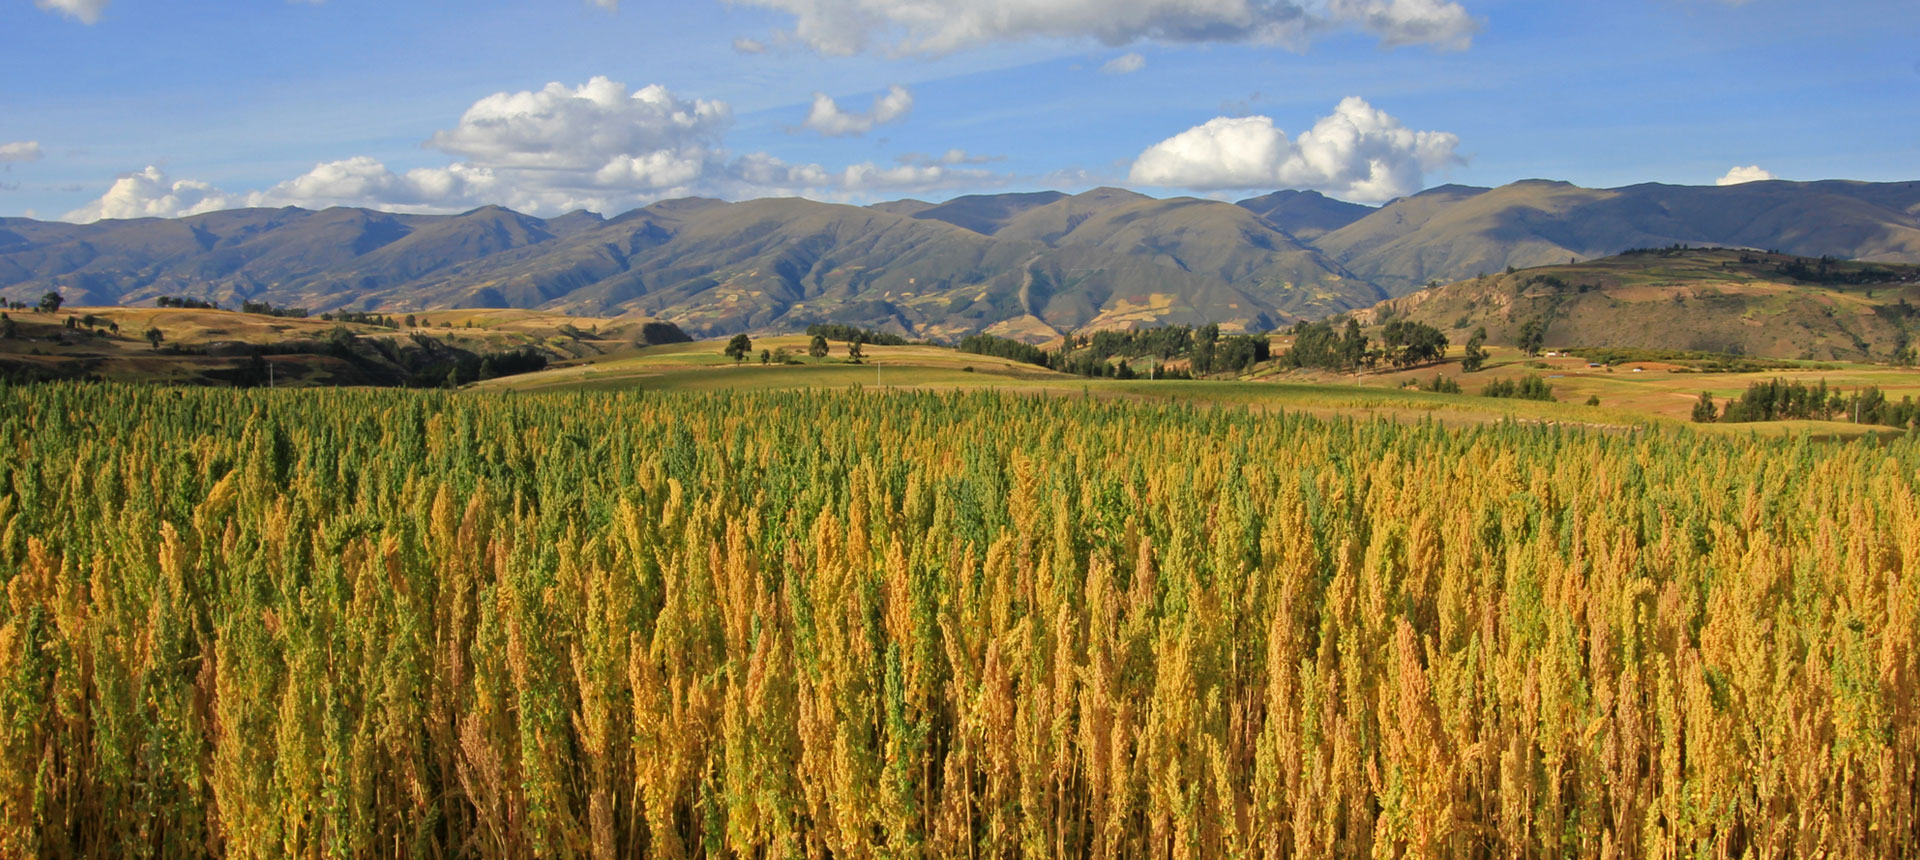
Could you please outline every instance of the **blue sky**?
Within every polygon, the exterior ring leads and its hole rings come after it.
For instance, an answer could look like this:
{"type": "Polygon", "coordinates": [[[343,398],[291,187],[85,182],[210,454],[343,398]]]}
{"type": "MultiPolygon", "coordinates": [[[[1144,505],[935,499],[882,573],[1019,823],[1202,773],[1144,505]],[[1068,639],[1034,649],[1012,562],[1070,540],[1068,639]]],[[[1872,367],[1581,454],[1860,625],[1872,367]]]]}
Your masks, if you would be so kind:
{"type": "Polygon", "coordinates": [[[0,214],[73,219],[178,214],[239,205],[363,205],[408,211],[458,211],[493,202],[545,215],[583,206],[610,214],[668,196],[802,196],[849,202],[1111,184],[1162,196],[1189,193],[1236,198],[1294,186],[1370,203],[1446,182],[1486,185],[1543,177],[1603,188],[1649,181],[1711,185],[1739,166],[1784,179],[1920,179],[1920,5],[1908,0],[1613,0],[763,0],[662,2],[458,0],[0,0],[0,214]]]}

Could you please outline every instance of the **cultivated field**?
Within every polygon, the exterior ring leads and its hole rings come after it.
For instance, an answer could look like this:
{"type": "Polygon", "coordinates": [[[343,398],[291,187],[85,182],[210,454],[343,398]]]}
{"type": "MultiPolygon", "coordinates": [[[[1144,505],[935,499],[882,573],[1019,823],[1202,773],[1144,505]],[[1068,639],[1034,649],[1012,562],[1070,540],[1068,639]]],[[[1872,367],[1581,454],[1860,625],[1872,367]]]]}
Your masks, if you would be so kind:
{"type": "Polygon", "coordinates": [[[1338,420],[1154,400],[908,391],[490,394],[348,390],[258,391],[57,384],[0,388],[0,619],[0,855],[24,857],[1315,857],[1914,856],[1920,843],[1920,446],[1733,438],[1654,426],[1633,435],[1512,424],[1468,427],[1338,420]]]}
{"type": "MultiPolygon", "coordinates": [[[[1458,346],[1446,362],[1408,370],[1345,374],[1277,371],[1266,366],[1240,379],[1173,381],[1087,379],[1009,360],[930,346],[865,346],[863,364],[848,363],[845,343],[834,343],[828,358],[806,358],[806,336],[756,338],[753,356],[739,363],[723,355],[724,341],[704,341],[647,348],[611,360],[583,360],[537,373],[488,381],[476,389],[532,392],[646,390],[799,390],[862,387],[913,390],[1000,390],[1048,394],[1213,403],[1305,412],[1321,416],[1381,416],[1412,420],[1430,418],[1451,424],[1520,420],[1619,428],[1686,422],[1702,390],[1721,400],[1742,394],[1751,382],[1780,378],[1849,389],[1877,386],[1892,400],[1920,395],[1920,370],[1867,364],[1825,363],[1751,373],[1706,373],[1668,362],[1627,362],[1611,368],[1590,366],[1586,359],[1562,356],[1529,358],[1510,348],[1492,347],[1488,367],[1472,375],[1460,372],[1458,346]],[[1473,396],[1490,381],[1538,375],[1553,385],[1557,403],[1544,403],[1473,396]],[[1412,389],[1440,374],[1460,382],[1463,394],[1437,394],[1412,389]],[[757,358],[760,350],[787,350],[799,364],[762,365],[757,358]],[[1599,406],[1584,405],[1595,396],[1599,406]]],[[[1707,432],[1746,434],[1809,433],[1830,438],[1905,431],[1838,420],[1706,425],[1707,432]]]]}

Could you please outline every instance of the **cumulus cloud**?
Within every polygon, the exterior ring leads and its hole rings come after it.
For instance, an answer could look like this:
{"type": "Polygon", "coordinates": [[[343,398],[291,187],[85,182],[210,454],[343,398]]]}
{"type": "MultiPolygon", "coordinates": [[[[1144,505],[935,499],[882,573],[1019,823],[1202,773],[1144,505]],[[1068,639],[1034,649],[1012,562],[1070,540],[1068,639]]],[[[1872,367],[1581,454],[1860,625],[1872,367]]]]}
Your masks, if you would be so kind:
{"type": "Polygon", "coordinates": [[[1104,73],[1117,75],[1133,73],[1139,71],[1145,67],[1146,61],[1142,55],[1136,52],[1131,52],[1114,58],[1103,65],[1100,70],[1104,73]]]}
{"type": "Polygon", "coordinates": [[[767,47],[764,42],[744,37],[733,39],[732,45],[735,51],[745,54],[759,54],[765,52],[767,47]]]}
{"type": "Polygon", "coordinates": [[[460,163],[443,168],[418,168],[402,173],[395,173],[374,158],[364,156],[318,164],[305,174],[248,196],[248,206],[299,206],[361,205],[373,200],[386,207],[434,209],[475,205],[497,186],[491,169],[460,163]]]}
{"type": "Polygon", "coordinates": [[[1756,165],[1736,166],[1732,168],[1723,176],[1716,181],[1716,186],[1728,186],[1760,181],[1767,181],[1777,179],[1774,175],[1756,165]]]}
{"type": "Polygon", "coordinates": [[[876,126],[898,120],[912,110],[913,98],[906,88],[896,85],[875,99],[870,111],[862,113],[844,112],[833,98],[823,93],[815,93],[811,107],[801,127],[815,131],[825,136],[856,136],[866,133],[876,126]]]}
{"type": "Polygon", "coordinates": [[[1219,117],[1147,148],[1133,163],[1129,179],[1136,184],[1210,190],[1270,188],[1315,189],[1349,200],[1375,202],[1409,194],[1423,187],[1425,174],[1463,161],[1456,153],[1460,139],[1451,133],[1408,130],[1395,118],[1354,96],[1343,100],[1332,113],[1292,140],[1268,116],[1219,117]]]}
{"type": "Polygon", "coordinates": [[[36,7],[48,11],[60,13],[89,25],[96,23],[108,4],[108,0],[34,0],[36,7]]]}
{"type": "Polygon", "coordinates": [[[878,48],[893,54],[940,54],[987,43],[1038,38],[1090,38],[1114,46],[1146,40],[1180,43],[1255,42],[1302,48],[1312,35],[1334,28],[1358,28],[1376,36],[1387,46],[1423,43],[1446,49],[1467,48],[1480,25],[1460,4],[1450,0],[731,0],[790,14],[795,22],[789,36],[825,54],[848,55],[878,48]]]}
{"type": "Polygon", "coordinates": [[[125,219],[149,217],[171,218],[245,205],[243,201],[205,182],[190,180],[172,181],[159,167],[149,166],[145,170],[120,176],[100,199],[64,216],[64,220],[80,223],[88,223],[104,219],[125,219]]]}
{"type": "Polygon", "coordinates": [[[426,145],[488,167],[557,170],[595,170],[637,155],[665,153],[696,159],[721,138],[731,122],[731,107],[719,101],[681,99],[657,84],[630,93],[626,85],[600,76],[572,89],[555,82],[540,90],[496,94],[480,99],[466,111],[455,128],[434,133],[426,145]]]}
{"type": "Polygon", "coordinates": [[[948,164],[901,164],[886,166],[867,162],[846,167],[838,178],[837,188],[851,192],[886,190],[890,192],[935,190],[963,185],[995,184],[997,178],[988,171],[956,167],[948,164]]]}
{"type": "Polygon", "coordinates": [[[0,164],[9,163],[38,161],[42,156],[42,150],[40,144],[36,141],[20,141],[18,142],[0,143],[0,164]]]}
{"type": "MultiPolygon", "coordinates": [[[[973,166],[987,160],[956,148],[940,156],[885,166],[865,163],[835,170],[816,164],[789,164],[763,152],[736,156],[724,149],[724,138],[733,113],[726,103],[680,97],[657,85],[635,90],[602,77],[574,88],[552,83],[540,90],[490,95],[474,103],[452,127],[431,135],[426,145],[458,158],[446,166],[396,170],[366,155],[321,163],[301,175],[256,191],[228,192],[203,182],[171,179],[155,167],[120,178],[102,198],[66,216],[76,221],[149,216],[172,217],[241,206],[359,206],[409,212],[460,212],[493,202],[536,215],[583,209],[611,213],[666,198],[700,194],[734,198],[797,193],[827,197],[891,190],[921,191],[953,186],[995,184],[1003,179],[973,166]]],[[[838,130],[896,120],[911,108],[911,95],[896,86],[864,114],[838,114],[838,130]]]]}

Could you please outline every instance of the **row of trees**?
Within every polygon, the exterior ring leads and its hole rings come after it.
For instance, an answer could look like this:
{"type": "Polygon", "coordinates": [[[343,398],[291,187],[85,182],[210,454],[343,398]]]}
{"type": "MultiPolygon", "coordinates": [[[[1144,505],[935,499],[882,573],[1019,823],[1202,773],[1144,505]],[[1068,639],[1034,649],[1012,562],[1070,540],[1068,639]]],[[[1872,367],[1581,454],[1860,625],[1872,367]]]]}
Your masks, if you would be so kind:
{"type": "Polygon", "coordinates": [[[901,335],[842,324],[814,324],[807,327],[806,334],[812,337],[831,341],[852,342],[856,341],[866,344],[885,346],[905,346],[911,341],[901,335]]]}
{"type": "Polygon", "coordinates": [[[955,346],[961,352],[998,357],[1044,367],[1051,366],[1050,354],[1044,349],[1016,340],[980,333],[962,338],[955,346]]]}
{"type": "Polygon", "coordinates": [[[1553,386],[1537,375],[1527,374],[1519,378],[1495,380],[1485,385],[1479,394],[1484,397],[1497,398],[1507,398],[1542,401],[1554,401],[1553,386]]]}
{"type": "MultiPolygon", "coordinates": [[[[742,333],[733,336],[723,348],[723,354],[739,363],[752,354],[753,346],[750,335],[742,333]]],[[[852,329],[852,337],[847,342],[847,355],[850,362],[857,364],[862,362],[865,356],[863,331],[852,329]]],[[[816,360],[828,357],[830,350],[827,334],[818,333],[811,336],[807,354],[816,360]]],[[[773,353],[763,349],[761,359],[762,364],[773,363],[773,353]]]]}
{"type": "Polygon", "coordinates": [[[1710,392],[1702,392],[1692,411],[1693,421],[1735,423],[1792,420],[1835,420],[1907,428],[1920,427],[1920,408],[1909,395],[1894,403],[1876,386],[1850,390],[1829,388],[1824,379],[1811,386],[1800,381],[1773,380],[1751,382],[1746,392],[1721,404],[1717,403],[1710,392]]]}
{"type": "Polygon", "coordinates": [[[178,297],[166,295],[161,295],[155,299],[156,307],[165,308],[198,309],[205,310],[218,310],[218,305],[214,302],[186,297],[178,297]]]}
{"type": "Polygon", "coordinates": [[[400,321],[389,315],[373,312],[345,311],[345,310],[320,313],[319,317],[322,321],[357,324],[396,329],[400,327],[400,321]]]}
{"type": "MultiPolygon", "coordinates": [[[[1372,369],[1384,362],[1403,369],[1439,361],[1444,358],[1449,342],[1443,332],[1433,326],[1409,320],[1390,320],[1382,329],[1380,346],[1374,347],[1363,333],[1358,321],[1348,318],[1342,331],[1337,332],[1331,320],[1298,323],[1289,330],[1294,344],[1279,357],[1283,366],[1349,372],[1361,369],[1372,369]]],[[[1484,343],[1484,330],[1477,335],[1484,343]]],[[[1470,370],[1480,369],[1477,361],[1470,370]]],[[[1470,351],[1477,349],[1477,344],[1470,346],[1470,351]]]]}
{"type": "Polygon", "coordinates": [[[269,302],[257,302],[248,300],[242,302],[241,309],[243,313],[292,318],[306,318],[309,314],[309,310],[305,308],[277,307],[269,302]]]}
{"type": "Polygon", "coordinates": [[[1920,443],[1830,445],[1659,432],[1621,436],[1512,425],[1459,429],[1090,399],[948,394],[617,394],[497,397],[359,390],[283,394],[57,385],[0,389],[0,640],[0,855],[12,857],[1088,857],[1910,857],[1920,853],[1920,553],[1920,443]]]}
{"type": "Polygon", "coordinates": [[[1848,264],[1832,256],[1823,256],[1817,259],[1792,257],[1775,266],[1775,272],[1797,281],[1829,285],[1866,285],[1907,282],[1916,279],[1912,271],[1903,272],[1880,266],[1856,264],[1848,264]]]}
{"type": "Polygon", "coordinates": [[[1134,330],[1108,330],[1066,336],[1059,350],[1051,352],[1029,344],[981,333],[964,338],[956,345],[961,351],[1001,357],[1088,377],[1131,379],[1141,374],[1132,365],[1137,359],[1150,359],[1152,366],[1145,374],[1155,379],[1192,378],[1197,375],[1244,372],[1271,358],[1268,338],[1264,335],[1222,335],[1217,323],[1198,327],[1180,325],[1134,330]],[[1165,363],[1185,359],[1189,371],[1169,371],[1165,363]]]}

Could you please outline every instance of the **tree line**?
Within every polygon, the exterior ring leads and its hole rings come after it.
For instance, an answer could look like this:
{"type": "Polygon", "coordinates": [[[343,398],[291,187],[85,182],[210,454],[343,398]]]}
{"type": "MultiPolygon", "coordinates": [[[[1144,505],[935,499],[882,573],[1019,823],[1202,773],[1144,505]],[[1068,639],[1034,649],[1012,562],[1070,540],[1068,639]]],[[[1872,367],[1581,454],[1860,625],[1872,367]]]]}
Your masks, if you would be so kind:
{"type": "MultiPolygon", "coordinates": [[[[1436,362],[1444,358],[1449,342],[1445,334],[1433,326],[1409,320],[1391,320],[1382,328],[1380,344],[1376,347],[1363,333],[1357,320],[1348,317],[1338,332],[1332,320],[1296,323],[1288,332],[1294,343],[1278,357],[1285,367],[1346,372],[1375,368],[1384,363],[1403,369],[1436,362]]],[[[1480,332],[1478,343],[1484,343],[1484,332],[1480,332]]]]}
{"type": "Polygon", "coordinates": [[[1849,390],[1829,387],[1824,379],[1813,385],[1777,379],[1751,382],[1746,392],[1718,404],[1710,392],[1702,392],[1692,411],[1692,420],[1701,423],[1715,422],[1738,423],[1795,420],[1833,420],[1907,428],[1920,428],[1920,406],[1909,395],[1894,403],[1876,385],[1849,390]]]}

